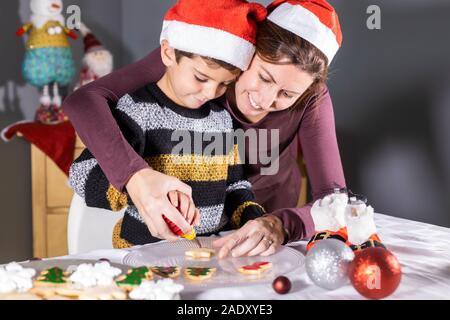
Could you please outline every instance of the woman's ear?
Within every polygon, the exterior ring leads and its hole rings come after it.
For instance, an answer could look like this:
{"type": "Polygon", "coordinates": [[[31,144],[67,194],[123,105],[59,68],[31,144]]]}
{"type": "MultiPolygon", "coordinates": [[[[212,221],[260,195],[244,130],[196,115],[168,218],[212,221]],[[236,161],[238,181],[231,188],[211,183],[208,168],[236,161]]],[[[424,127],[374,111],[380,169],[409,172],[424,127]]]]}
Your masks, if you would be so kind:
{"type": "Polygon", "coordinates": [[[168,41],[166,40],[162,40],[161,45],[161,55],[162,61],[166,67],[169,67],[175,64],[176,64],[176,59],[175,50],[170,46],[168,41]]]}

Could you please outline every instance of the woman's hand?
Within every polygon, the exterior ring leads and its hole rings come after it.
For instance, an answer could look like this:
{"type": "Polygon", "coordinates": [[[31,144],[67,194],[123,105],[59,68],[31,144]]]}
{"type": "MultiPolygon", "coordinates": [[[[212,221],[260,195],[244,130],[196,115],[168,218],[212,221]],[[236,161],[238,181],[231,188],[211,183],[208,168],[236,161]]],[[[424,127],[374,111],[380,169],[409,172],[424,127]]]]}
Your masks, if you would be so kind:
{"type": "Polygon", "coordinates": [[[247,256],[253,256],[257,255],[266,256],[273,254],[281,246],[284,241],[285,233],[282,222],[278,217],[271,215],[265,215],[265,216],[249,221],[242,227],[238,230],[228,235],[213,242],[213,246],[220,248],[218,255],[219,260],[225,257],[231,252],[232,257],[247,256]]]}
{"type": "Polygon", "coordinates": [[[188,223],[192,226],[198,226],[200,223],[200,213],[191,200],[188,196],[181,192],[177,191],[169,191],[168,197],[172,205],[178,209],[188,223]]]}
{"type": "Polygon", "coordinates": [[[164,215],[181,229],[182,233],[190,233],[192,228],[181,213],[173,206],[168,197],[169,192],[176,190],[187,196],[183,201],[183,208],[186,208],[186,202],[188,202],[188,214],[190,208],[195,208],[192,198],[192,192],[191,187],[185,184],[175,177],[169,176],[148,168],[139,171],[130,178],[126,186],[127,191],[153,236],[162,239],[173,241],[179,239],[168,227],[162,216],[164,215]]]}

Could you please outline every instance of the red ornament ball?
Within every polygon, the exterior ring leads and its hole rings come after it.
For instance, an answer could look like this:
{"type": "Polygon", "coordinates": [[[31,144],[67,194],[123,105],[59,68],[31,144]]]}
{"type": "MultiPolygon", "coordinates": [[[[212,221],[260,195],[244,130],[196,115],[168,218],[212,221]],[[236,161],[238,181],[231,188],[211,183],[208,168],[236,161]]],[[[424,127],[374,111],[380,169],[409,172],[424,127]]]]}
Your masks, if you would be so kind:
{"type": "Polygon", "coordinates": [[[287,277],[283,276],[280,276],[275,279],[274,280],[272,284],[274,290],[279,294],[284,294],[288,293],[291,289],[291,282],[287,277]]]}
{"type": "Polygon", "coordinates": [[[349,268],[349,276],[352,284],[357,291],[366,298],[373,299],[381,299],[390,295],[396,290],[400,283],[401,277],[401,267],[397,258],[389,251],[383,248],[375,247],[373,248],[368,248],[356,253],[356,255],[349,268]]]}

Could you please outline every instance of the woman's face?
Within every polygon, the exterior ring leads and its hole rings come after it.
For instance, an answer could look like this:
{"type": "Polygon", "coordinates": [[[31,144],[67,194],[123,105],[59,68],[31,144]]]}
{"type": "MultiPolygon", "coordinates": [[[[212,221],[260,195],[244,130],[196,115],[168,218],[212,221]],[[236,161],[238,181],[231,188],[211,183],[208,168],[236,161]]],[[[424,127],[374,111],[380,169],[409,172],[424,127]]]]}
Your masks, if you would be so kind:
{"type": "Polygon", "coordinates": [[[248,70],[242,73],[235,86],[236,104],[240,112],[249,121],[253,123],[257,122],[263,118],[270,112],[275,112],[284,110],[292,106],[308,88],[313,83],[314,79],[311,75],[292,64],[280,65],[267,62],[263,60],[256,54],[248,70]]]}

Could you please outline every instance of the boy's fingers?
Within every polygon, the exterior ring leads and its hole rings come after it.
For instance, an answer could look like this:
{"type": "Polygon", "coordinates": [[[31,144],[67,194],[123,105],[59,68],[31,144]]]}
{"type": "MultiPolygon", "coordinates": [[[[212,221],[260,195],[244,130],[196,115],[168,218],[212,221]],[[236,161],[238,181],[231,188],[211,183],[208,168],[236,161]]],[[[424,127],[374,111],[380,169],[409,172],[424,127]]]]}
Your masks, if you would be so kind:
{"type": "Polygon", "coordinates": [[[171,190],[176,190],[187,195],[192,201],[192,188],[188,185],[184,183],[177,179],[176,179],[172,186],[171,185],[171,190]]]}
{"type": "Polygon", "coordinates": [[[167,203],[165,210],[161,213],[163,214],[177,226],[177,227],[181,229],[184,234],[190,233],[192,229],[193,228],[189,225],[180,212],[169,203],[167,203]]]}
{"type": "Polygon", "coordinates": [[[190,198],[186,195],[182,193],[178,192],[177,191],[180,202],[180,210],[186,220],[190,219],[189,218],[190,198]]]}
{"type": "Polygon", "coordinates": [[[178,197],[178,193],[175,191],[171,191],[168,193],[168,197],[170,201],[174,207],[178,207],[178,202],[179,204],[178,197]]]}
{"type": "Polygon", "coordinates": [[[191,201],[189,208],[187,218],[188,223],[192,226],[194,222],[196,214],[196,209],[193,203],[191,201]]]}
{"type": "Polygon", "coordinates": [[[200,213],[199,209],[196,209],[195,218],[195,223],[194,221],[195,226],[200,226],[200,222],[201,220],[200,221],[201,216],[200,218],[200,213]]]}
{"type": "Polygon", "coordinates": [[[155,223],[155,227],[156,227],[158,231],[158,235],[157,237],[171,241],[176,241],[178,238],[170,229],[162,217],[163,216],[159,216],[156,220],[155,223]]]}

